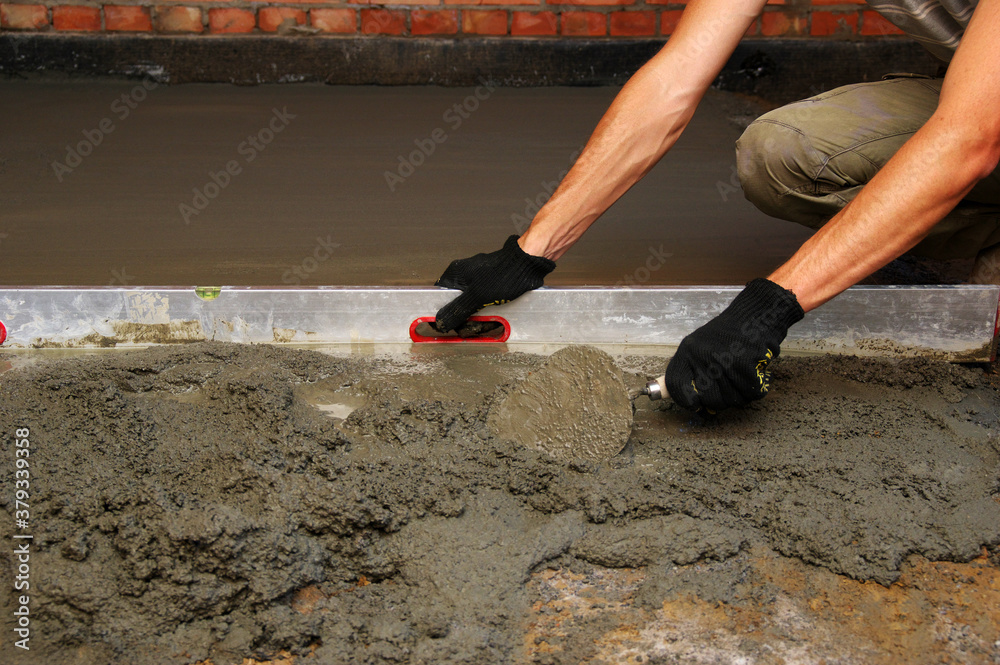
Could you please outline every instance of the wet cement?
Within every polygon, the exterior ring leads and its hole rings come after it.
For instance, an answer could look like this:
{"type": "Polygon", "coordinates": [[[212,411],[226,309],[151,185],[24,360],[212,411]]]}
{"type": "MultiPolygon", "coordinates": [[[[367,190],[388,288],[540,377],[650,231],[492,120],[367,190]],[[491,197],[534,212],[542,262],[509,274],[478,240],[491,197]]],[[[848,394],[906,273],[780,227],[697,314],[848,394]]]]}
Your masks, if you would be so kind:
{"type": "MultiPolygon", "coordinates": [[[[32,651],[5,649],[15,663],[236,663],[285,651],[319,663],[575,663],[594,656],[600,624],[587,624],[583,638],[542,656],[525,655],[533,575],[547,569],[588,570],[588,566],[645,567],[634,594],[639,606],[651,608],[694,597],[709,608],[768,590],[742,573],[745,556],[762,551],[840,576],[889,585],[913,557],[962,562],[1000,543],[1000,398],[996,381],[981,370],[923,360],[784,357],[774,369],[772,394],[752,407],[704,422],[670,405],[640,399],[627,448],[608,461],[560,460],[493,435],[486,423],[502,398],[543,365],[545,358],[495,349],[426,349],[399,356],[339,357],[276,347],[202,343],[32,363],[0,374],[0,423],[31,429],[32,651]],[[694,563],[712,574],[697,575],[681,565],[694,563]]],[[[662,358],[616,357],[630,387],[662,371],[662,358]]],[[[766,654],[766,644],[733,647],[751,663],[766,654]]],[[[11,635],[12,597],[3,594],[2,632],[11,635]]],[[[1,584],[11,589],[12,554],[4,548],[1,584]]],[[[12,486],[13,458],[7,445],[3,484],[12,486]]],[[[11,543],[11,520],[2,521],[0,536],[11,543]]],[[[4,512],[13,510],[11,492],[0,494],[4,512]]]]}
{"type": "Polygon", "coordinates": [[[574,346],[558,350],[499,402],[492,411],[488,422],[491,430],[498,437],[511,439],[521,445],[542,451],[556,459],[566,461],[579,458],[600,462],[617,455],[627,443],[632,428],[632,404],[620,370],[607,353],[590,346],[574,346]]]}
{"type": "MultiPolygon", "coordinates": [[[[0,285],[428,285],[434,282],[451,260],[500,246],[508,235],[522,231],[574,160],[619,88],[612,87],[535,89],[273,85],[253,87],[182,85],[81,79],[58,82],[2,80],[0,88],[0,182],[4,192],[0,215],[0,285]]],[[[740,284],[773,270],[810,234],[808,230],[766,217],[744,199],[735,176],[734,143],[745,124],[763,110],[762,104],[734,94],[711,92],[673,152],[604,216],[546,280],[549,285],[613,284],[740,284]]]]}

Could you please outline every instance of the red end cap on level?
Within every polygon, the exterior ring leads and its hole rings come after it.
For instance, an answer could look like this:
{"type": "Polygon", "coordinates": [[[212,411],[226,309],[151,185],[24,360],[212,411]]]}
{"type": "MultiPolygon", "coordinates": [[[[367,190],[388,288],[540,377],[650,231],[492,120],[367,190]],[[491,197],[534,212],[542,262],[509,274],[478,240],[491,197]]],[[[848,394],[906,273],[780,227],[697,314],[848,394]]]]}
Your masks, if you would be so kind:
{"type": "Polygon", "coordinates": [[[462,337],[454,333],[429,335],[418,332],[418,326],[425,327],[420,324],[432,324],[435,320],[434,316],[416,318],[409,326],[410,337],[413,342],[428,343],[498,343],[507,341],[511,333],[510,323],[502,317],[496,316],[473,316],[469,318],[469,322],[490,322],[502,324],[502,329],[496,329],[479,336],[462,337]]]}
{"type": "Polygon", "coordinates": [[[7,333],[6,329],[1,320],[0,323],[0,345],[2,345],[6,339],[7,333]]]}

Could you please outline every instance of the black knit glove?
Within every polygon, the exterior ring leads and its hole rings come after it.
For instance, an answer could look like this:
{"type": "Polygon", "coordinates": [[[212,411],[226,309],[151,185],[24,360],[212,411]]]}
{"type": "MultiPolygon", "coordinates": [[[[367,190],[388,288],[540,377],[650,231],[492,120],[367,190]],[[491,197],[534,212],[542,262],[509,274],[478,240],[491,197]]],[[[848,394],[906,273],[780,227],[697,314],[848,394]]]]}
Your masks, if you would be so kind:
{"type": "Polygon", "coordinates": [[[543,285],[544,277],[555,268],[555,263],[549,259],[528,254],[521,249],[517,241],[520,236],[512,235],[507,240],[502,249],[491,253],[481,253],[466,259],[452,261],[435,285],[460,290],[465,292],[437,312],[436,326],[442,333],[455,329],[483,307],[505,303],[543,285]]]}
{"type": "Polygon", "coordinates": [[[722,313],[684,338],[667,367],[665,379],[668,392],[677,404],[694,411],[706,410],[713,413],[726,407],[742,406],[767,395],[771,375],[767,364],[779,356],[781,343],[792,325],[803,318],[804,313],[793,293],[766,279],[759,278],[751,281],[722,313]]]}

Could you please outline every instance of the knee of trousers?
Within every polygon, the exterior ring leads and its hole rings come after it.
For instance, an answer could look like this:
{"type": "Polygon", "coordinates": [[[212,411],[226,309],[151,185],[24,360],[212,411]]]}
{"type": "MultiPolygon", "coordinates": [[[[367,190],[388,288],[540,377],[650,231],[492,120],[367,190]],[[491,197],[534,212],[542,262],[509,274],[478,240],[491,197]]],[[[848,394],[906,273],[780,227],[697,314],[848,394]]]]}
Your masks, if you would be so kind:
{"type": "Polygon", "coordinates": [[[796,206],[789,194],[799,195],[813,189],[816,181],[816,176],[822,169],[824,159],[807,135],[783,122],[773,112],[761,117],[750,124],[736,143],[737,170],[745,197],[764,213],[779,218],[797,222],[796,206]]]}

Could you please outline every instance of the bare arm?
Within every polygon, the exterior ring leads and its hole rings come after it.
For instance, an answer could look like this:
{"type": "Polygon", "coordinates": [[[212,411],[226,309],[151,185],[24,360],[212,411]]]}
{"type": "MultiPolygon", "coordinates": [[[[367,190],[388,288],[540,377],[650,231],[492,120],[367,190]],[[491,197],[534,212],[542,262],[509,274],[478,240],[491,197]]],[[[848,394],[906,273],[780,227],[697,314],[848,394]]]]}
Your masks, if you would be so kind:
{"type": "Polygon", "coordinates": [[[792,258],[772,274],[769,279],[794,292],[805,312],[820,305],[916,245],[980,180],[992,172],[1000,160],[1000,44],[995,37],[1000,28],[1000,0],[981,0],[945,77],[937,110],[855,198],[797,251],[792,258]]]}
{"type": "Polygon", "coordinates": [[[518,243],[526,253],[555,260],[562,256],[613,203],[647,173],[672,146],[688,123],[701,99],[753,21],[762,10],[767,0],[692,0],[667,45],[627,82],[597,126],[580,157],[546,205],[539,212],[518,243]]]}

